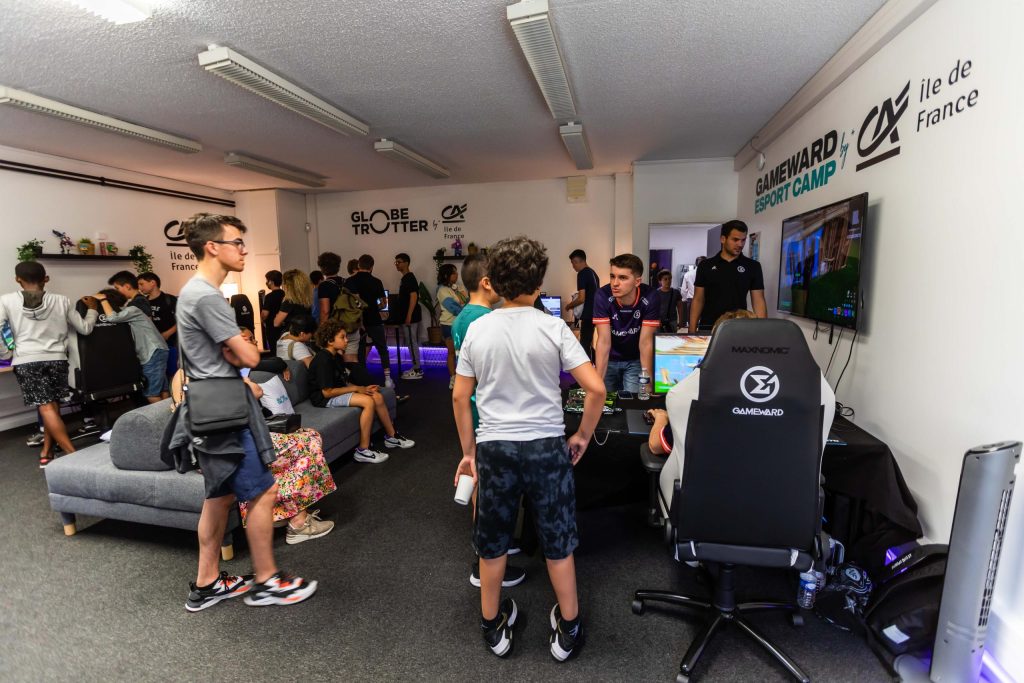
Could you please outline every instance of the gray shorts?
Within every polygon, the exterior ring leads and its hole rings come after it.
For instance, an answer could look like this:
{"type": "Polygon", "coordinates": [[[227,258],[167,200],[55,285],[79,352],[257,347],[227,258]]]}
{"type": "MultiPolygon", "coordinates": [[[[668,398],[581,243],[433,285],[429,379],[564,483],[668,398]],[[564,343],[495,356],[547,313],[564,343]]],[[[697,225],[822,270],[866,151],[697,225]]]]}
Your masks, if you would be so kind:
{"type": "Polygon", "coordinates": [[[554,437],[528,441],[488,441],[477,444],[476,464],[478,476],[477,516],[473,541],[481,558],[494,559],[507,553],[516,523],[520,497],[524,495],[532,510],[538,536],[545,558],[557,561],[568,557],[578,545],[573,468],[564,438],[554,437]]]}

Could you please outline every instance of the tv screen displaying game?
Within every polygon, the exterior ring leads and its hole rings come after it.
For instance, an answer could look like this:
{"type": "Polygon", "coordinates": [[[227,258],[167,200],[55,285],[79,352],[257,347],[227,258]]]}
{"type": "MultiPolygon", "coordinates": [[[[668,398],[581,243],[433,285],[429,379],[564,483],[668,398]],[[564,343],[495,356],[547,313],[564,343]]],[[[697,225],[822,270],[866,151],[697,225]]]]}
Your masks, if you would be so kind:
{"type": "Polygon", "coordinates": [[[864,193],[787,219],[783,222],[779,282],[778,311],[856,330],[860,304],[860,278],[864,231],[867,217],[868,195],[864,193]]]}
{"type": "Polygon", "coordinates": [[[674,386],[691,374],[698,366],[706,354],[711,337],[700,335],[672,334],[656,334],[655,338],[654,359],[654,394],[665,394],[674,386]]]}

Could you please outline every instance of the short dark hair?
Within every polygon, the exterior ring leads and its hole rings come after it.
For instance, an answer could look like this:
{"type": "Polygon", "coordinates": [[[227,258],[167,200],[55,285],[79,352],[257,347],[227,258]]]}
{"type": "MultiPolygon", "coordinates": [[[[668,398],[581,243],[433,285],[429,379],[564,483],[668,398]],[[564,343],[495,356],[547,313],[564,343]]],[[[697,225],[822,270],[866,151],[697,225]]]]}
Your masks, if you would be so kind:
{"type": "Polygon", "coordinates": [[[478,253],[469,255],[464,259],[461,271],[461,278],[468,291],[472,293],[479,290],[481,280],[488,275],[489,263],[489,257],[485,254],[478,253]]]}
{"type": "Polygon", "coordinates": [[[336,276],[340,270],[341,264],[341,258],[338,254],[328,251],[320,254],[317,261],[317,265],[323,272],[325,276],[336,276]]]}
{"type": "Polygon", "coordinates": [[[347,261],[347,273],[350,275],[354,274],[358,268],[358,259],[354,258],[347,261]]]}
{"type": "Polygon", "coordinates": [[[706,256],[701,255],[697,257],[695,261],[695,265],[700,265],[703,261],[708,260],[706,256]]]}
{"type": "Polygon", "coordinates": [[[375,260],[371,255],[367,254],[362,254],[358,259],[358,265],[359,269],[370,271],[375,266],[375,260]]]}
{"type": "Polygon", "coordinates": [[[585,251],[581,249],[576,249],[570,253],[569,258],[570,260],[579,259],[585,261],[587,260],[587,256],[585,251]]]}
{"type": "Polygon", "coordinates": [[[113,286],[117,285],[121,286],[128,285],[134,289],[138,289],[138,279],[136,275],[127,270],[123,270],[116,273],[108,279],[108,284],[113,286]]]}
{"type": "Polygon", "coordinates": [[[317,323],[311,314],[302,313],[293,316],[289,323],[289,333],[293,336],[306,333],[314,333],[317,329],[317,323]]]}
{"type": "Polygon", "coordinates": [[[336,337],[339,332],[345,331],[344,325],[338,320],[329,318],[322,322],[316,332],[315,338],[318,346],[325,349],[329,343],[336,337]]]}
{"type": "Polygon", "coordinates": [[[672,277],[671,271],[666,269],[661,269],[657,274],[656,279],[659,281],[666,276],[670,278],[672,277]]]}
{"type": "Polygon", "coordinates": [[[314,270],[309,275],[312,285],[317,286],[324,278],[324,274],[319,270],[314,270]]]}
{"type": "Polygon", "coordinates": [[[202,212],[198,213],[187,219],[182,225],[182,230],[187,243],[199,262],[205,258],[205,246],[207,242],[222,239],[224,234],[223,225],[229,225],[235,227],[242,233],[246,233],[247,229],[243,222],[234,216],[202,212]]]}
{"type": "Polygon", "coordinates": [[[453,273],[457,273],[457,269],[455,265],[449,263],[445,263],[438,268],[437,275],[437,285],[447,285],[450,278],[453,273]]]}
{"type": "Polygon", "coordinates": [[[107,299],[111,306],[116,311],[120,311],[127,304],[127,298],[115,289],[111,288],[107,288],[100,291],[99,293],[104,295],[107,299]]]}
{"type": "Polygon", "coordinates": [[[265,278],[266,282],[270,283],[277,287],[281,287],[283,280],[283,275],[281,271],[277,270],[271,270],[265,273],[265,278]]]}
{"type": "Polygon", "coordinates": [[[138,280],[145,280],[150,282],[154,282],[158,288],[161,287],[161,280],[159,276],[152,272],[147,271],[147,272],[140,273],[137,277],[138,280]]]}
{"type": "Polygon", "coordinates": [[[722,224],[721,231],[721,237],[728,237],[733,230],[739,231],[745,234],[748,233],[748,227],[743,221],[734,219],[722,224]]]}
{"type": "Polygon", "coordinates": [[[407,253],[402,252],[395,255],[395,260],[402,261],[406,263],[411,263],[411,259],[407,253]]]}
{"type": "Polygon", "coordinates": [[[623,268],[631,270],[636,277],[641,277],[644,272],[644,265],[640,258],[633,254],[621,254],[609,260],[610,265],[619,268],[623,268]]]}
{"type": "Polygon", "coordinates": [[[36,285],[41,284],[45,281],[46,273],[44,266],[36,261],[24,261],[18,263],[15,267],[15,276],[27,284],[32,284],[36,285]]]}
{"type": "Polygon", "coordinates": [[[495,291],[508,301],[522,295],[532,294],[538,290],[543,282],[548,264],[548,258],[545,247],[541,243],[523,236],[500,240],[488,252],[488,273],[495,291]]]}

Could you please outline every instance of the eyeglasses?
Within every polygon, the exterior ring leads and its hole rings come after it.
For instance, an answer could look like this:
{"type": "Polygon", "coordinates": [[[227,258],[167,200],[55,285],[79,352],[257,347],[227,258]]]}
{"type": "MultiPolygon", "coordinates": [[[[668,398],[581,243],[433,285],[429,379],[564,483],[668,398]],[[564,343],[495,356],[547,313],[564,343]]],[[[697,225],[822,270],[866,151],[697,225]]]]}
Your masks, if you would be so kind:
{"type": "Polygon", "coordinates": [[[213,243],[228,245],[234,245],[238,250],[243,251],[247,248],[243,239],[237,238],[233,240],[207,240],[213,243]]]}

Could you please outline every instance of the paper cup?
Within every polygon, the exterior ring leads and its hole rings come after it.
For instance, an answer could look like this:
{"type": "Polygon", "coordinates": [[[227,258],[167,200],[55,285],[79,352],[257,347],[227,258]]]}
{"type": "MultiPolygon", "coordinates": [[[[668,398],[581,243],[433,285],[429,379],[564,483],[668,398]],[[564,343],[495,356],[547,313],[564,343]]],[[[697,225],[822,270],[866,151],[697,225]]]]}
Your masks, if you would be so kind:
{"type": "Polygon", "coordinates": [[[468,505],[474,488],[474,481],[472,476],[468,475],[461,475],[458,482],[454,499],[457,504],[464,505],[468,505]]]}

